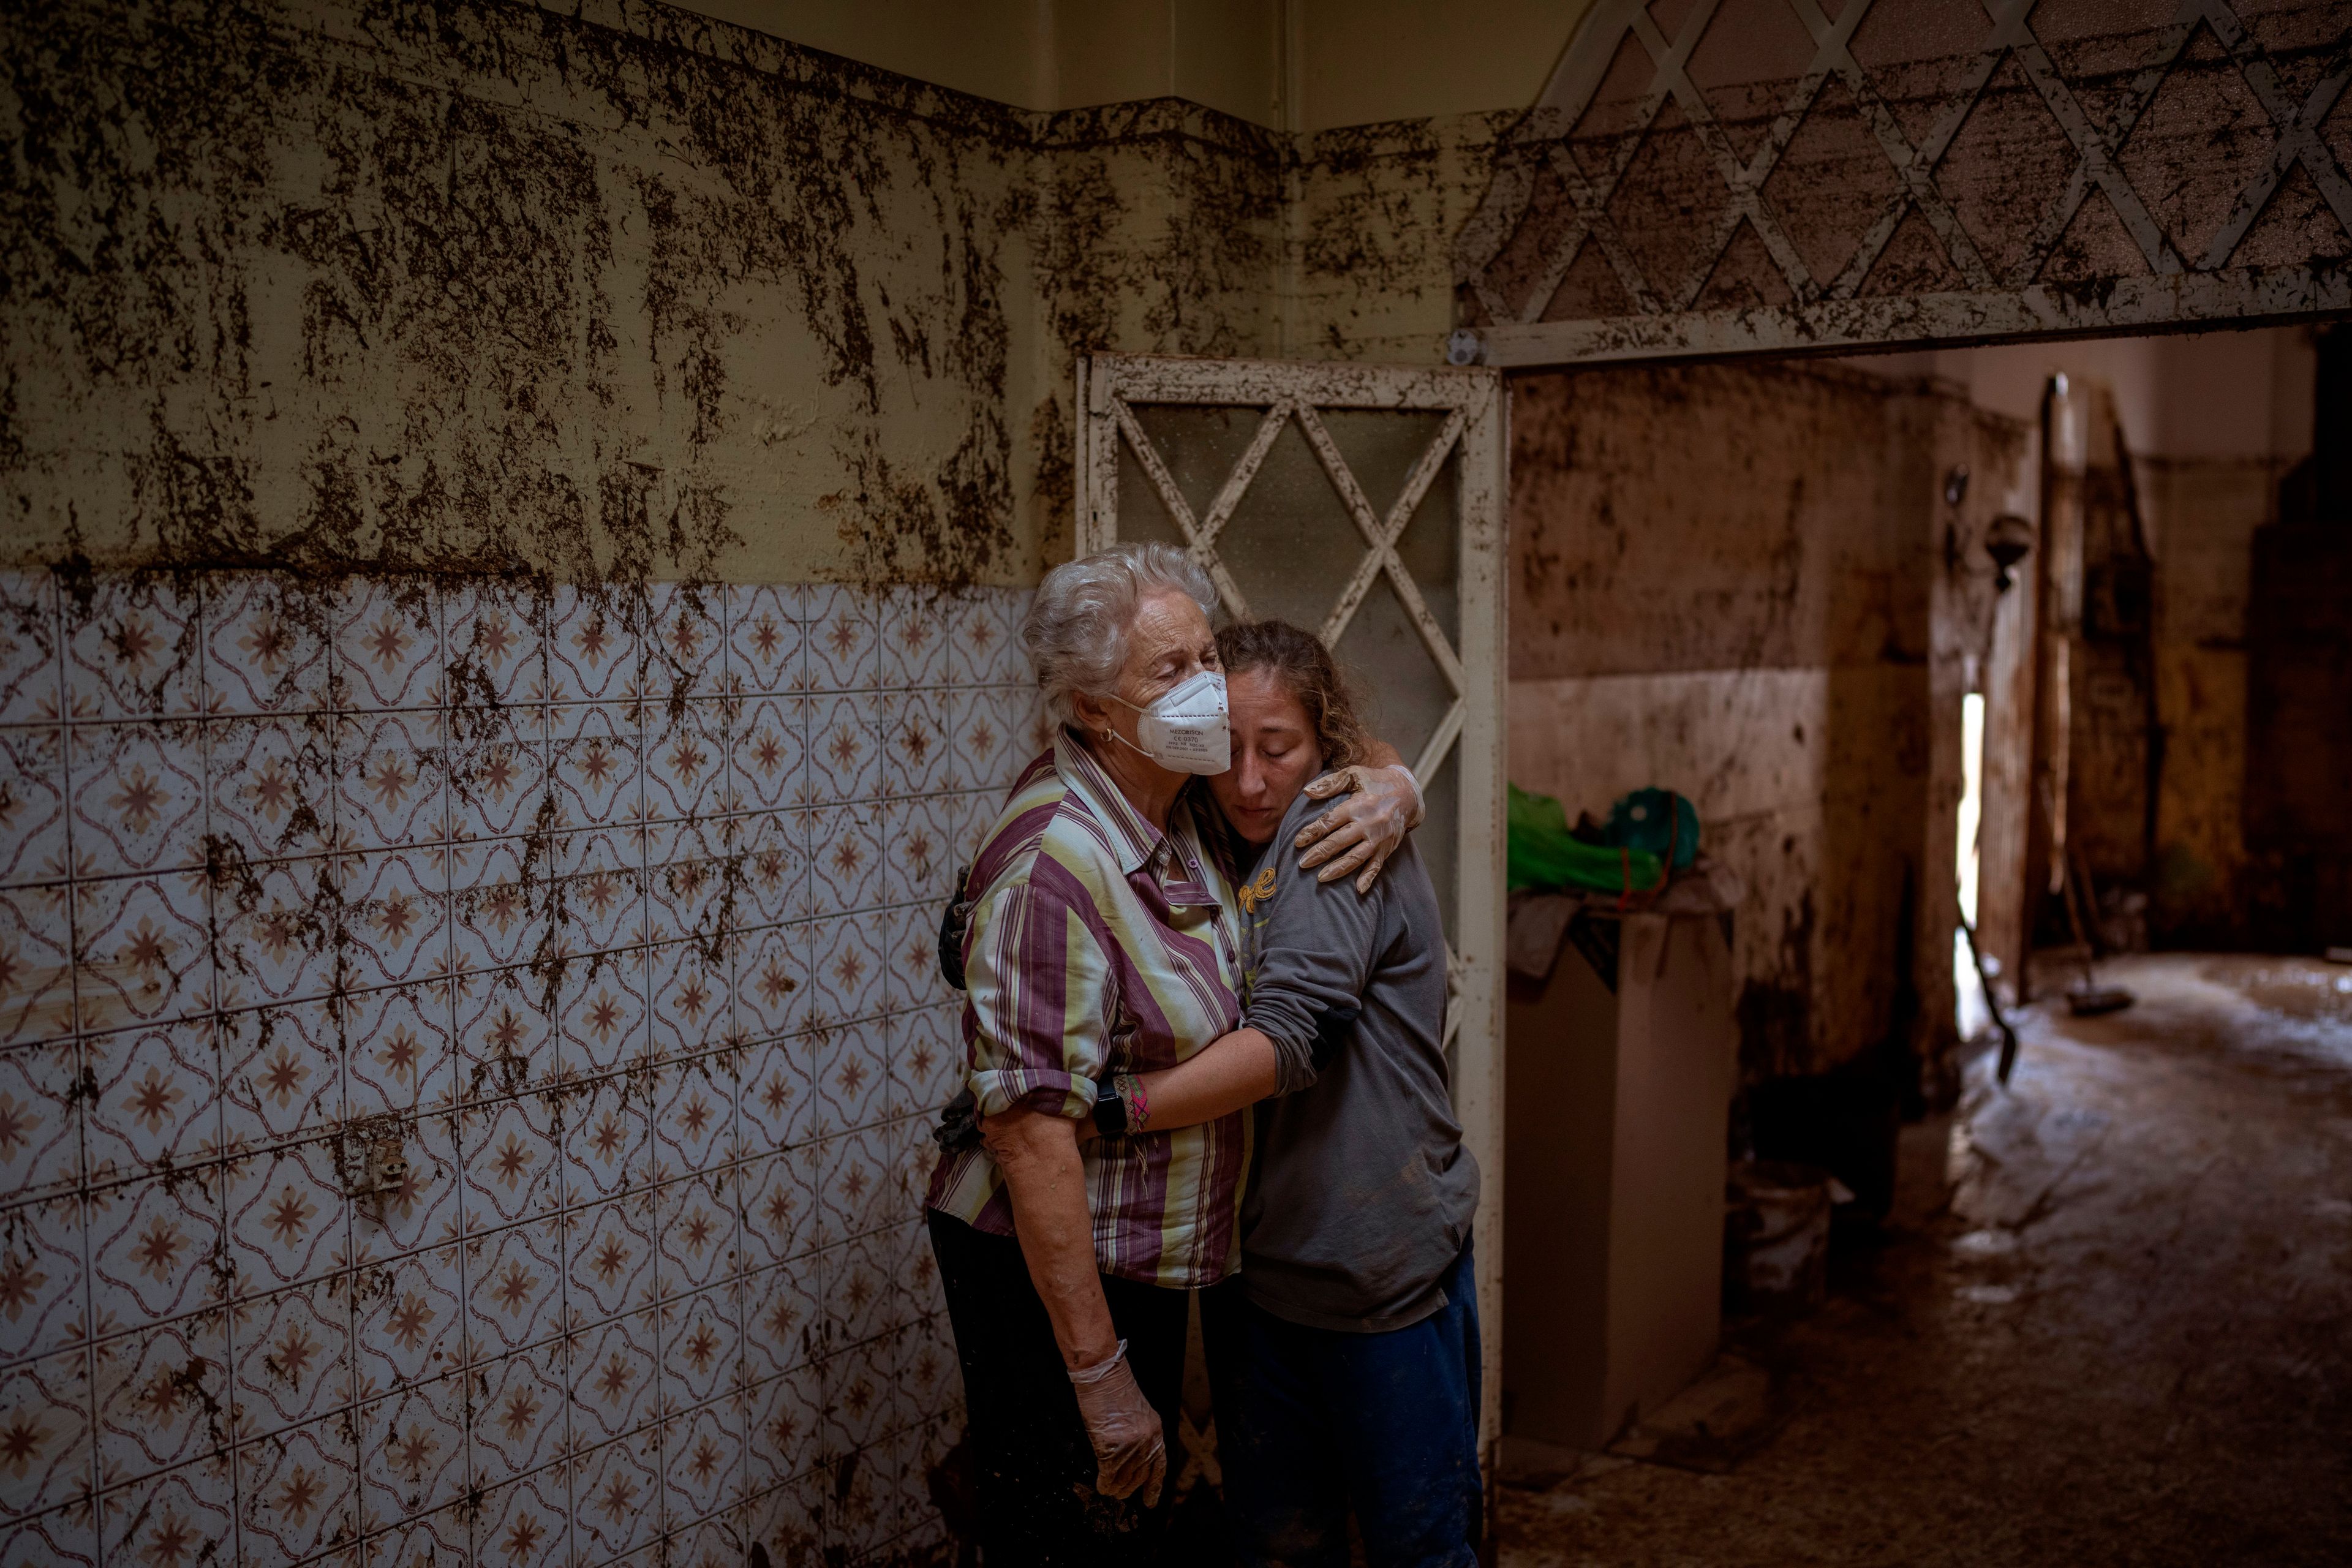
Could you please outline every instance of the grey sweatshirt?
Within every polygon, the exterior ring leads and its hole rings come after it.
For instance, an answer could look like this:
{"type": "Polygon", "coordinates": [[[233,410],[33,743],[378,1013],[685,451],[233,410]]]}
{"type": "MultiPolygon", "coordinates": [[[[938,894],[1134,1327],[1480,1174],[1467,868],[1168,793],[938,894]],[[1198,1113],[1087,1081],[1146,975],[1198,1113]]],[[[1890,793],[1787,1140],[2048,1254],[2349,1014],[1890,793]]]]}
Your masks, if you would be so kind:
{"type": "MultiPolygon", "coordinates": [[[[1264,856],[1245,884],[1244,924],[1251,968],[1244,1019],[1276,1044],[1279,1094],[1259,1107],[1260,1148],[1244,1213],[1244,1289],[1263,1310],[1301,1325],[1351,1331],[1383,1331],[1416,1322],[1446,1304],[1439,1281],[1468,1241],[1480,1176],[1453,1113],[1441,1043],[1447,991],[1444,942],[1438,903],[1427,873],[1410,840],[1391,857],[1370,894],[1358,895],[1350,878],[1320,884],[1286,852],[1264,856]]],[[[1324,803],[1299,796],[1272,843],[1285,847],[1324,803]]]]}

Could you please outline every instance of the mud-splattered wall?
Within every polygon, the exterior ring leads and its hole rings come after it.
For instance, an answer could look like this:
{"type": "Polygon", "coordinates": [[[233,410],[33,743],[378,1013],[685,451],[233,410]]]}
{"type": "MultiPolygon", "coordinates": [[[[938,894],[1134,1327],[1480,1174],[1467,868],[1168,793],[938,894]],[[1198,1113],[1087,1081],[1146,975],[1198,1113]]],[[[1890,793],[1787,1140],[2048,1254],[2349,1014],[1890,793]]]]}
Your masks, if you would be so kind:
{"type": "Polygon", "coordinates": [[[1,268],[8,280],[1,458],[10,477],[8,552],[22,560],[79,548],[99,562],[365,563],[462,571],[530,563],[566,574],[1030,581],[1065,499],[1069,354],[1091,347],[1244,353],[1265,345],[1278,247],[1279,143],[1266,133],[1171,100],[1050,117],[1023,114],[652,5],[590,5],[584,20],[522,5],[352,4],[11,7],[1,268]]]}
{"type": "Polygon", "coordinates": [[[1959,705],[1973,626],[1990,604],[1969,561],[1973,531],[2000,506],[2023,447],[1979,417],[1955,390],[1823,367],[1719,367],[1530,375],[1514,382],[1512,777],[1601,818],[1622,791],[1655,783],[1690,795],[1703,817],[1705,848],[1737,869],[1748,889],[1734,931],[1745,1069],[1750,1075],[1825,1069],[1889,1039],[1930,1059],[1951,1042],[1952,877],[1959,705]],[[1964,464],[1979,477],[1959,508],[1943,503],[1944,475],[1964,464]]]}
{"type": "Polygon", "coordinates": [[[0,552],[11,565],[0,629],[0,1563],[740,1563],[755,1541],[778,1563],[913,1560],[947,1549],[927,1478],[957,1427],[955,1386],[914,1216],[927,1119],[952,1079],[951,1015],[928,958],[940,879],[1037,739],[1034,700],[1011,633],[1022,589],[1067,542],[1070,359],[1089,347],[1245,354],[1275,346],[1285,154],[1268,134],[1175,101],[1029,116],[642,5],[7,5],[0,103],[0,552]]]}

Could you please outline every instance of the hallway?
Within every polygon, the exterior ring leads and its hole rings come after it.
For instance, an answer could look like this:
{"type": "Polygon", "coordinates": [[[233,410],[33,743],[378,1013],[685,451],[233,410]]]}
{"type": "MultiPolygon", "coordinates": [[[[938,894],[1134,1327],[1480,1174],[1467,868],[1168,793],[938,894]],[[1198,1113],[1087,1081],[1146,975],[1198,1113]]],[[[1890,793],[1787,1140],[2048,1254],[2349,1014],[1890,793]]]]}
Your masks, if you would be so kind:
{"type": "Polygon", "coordinates": [[[2341,1563],[2352,1537],[2352,969],[2311,961],[2164,955],[2110,962],[2100,979],[2133,989],[2138,1004],[2112,1016],[2079,1021],[2045,1004],[2019,1020],[2024,1048],[2009,1090],[1990,1085],[1990,1056],[1974,1063],[1960,1119],[1906,1130],[1904,1189],[1882,1244],[1839,1258],[1827,1307],[1783,1332],[1734,1335],[1733,1347],[1772,1372],[1778,1431],[1729,1475],[1708,1475],[1602,1457],[1523,1473],[1503,1488],[1501,1562],[1509,1568],[1580,1564],[2341,1563]]]}

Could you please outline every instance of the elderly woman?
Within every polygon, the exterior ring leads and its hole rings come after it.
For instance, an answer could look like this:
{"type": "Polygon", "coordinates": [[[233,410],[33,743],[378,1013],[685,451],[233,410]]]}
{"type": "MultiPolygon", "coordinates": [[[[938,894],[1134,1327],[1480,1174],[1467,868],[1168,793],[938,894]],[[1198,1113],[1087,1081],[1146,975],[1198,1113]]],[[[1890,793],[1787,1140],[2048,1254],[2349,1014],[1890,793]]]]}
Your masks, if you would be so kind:
{"type": "MultiPolygon", "coordinates": [[[[1082,1151],[1077,1128],[1096,1111],[1097,1084],[1183,1063],[1239,1026],[1242,955],[1234,889],[1204,838],[1190,779],[1227,766],[1225,704],[1206,577],[1179,551],[1150,545],[1118,549],[1057,568],[1043,582],[1021,632],[1060,734],[1021,778],[971,868],[964,954],[966,1049],[985,1143],[945,1152],[929,1188],[929,1227],[959,1349],[979,1479],[982,1542],[991,1563],[1134,1563],[1151,1556],[1165,1520],[1166,1440],[1181,1394],[1189,1289],[1217,1283],[1234,1268],[1250,1128],[1238,1112],[1209,1118],[1161,1137],[1100,1139],[1082,1151]]],[[[1324,876],[1386,858],[1419,805],[1409,773],[1357,768],[1343,777],[1359,794],[1328,815],[1311,861],[1337,856],[1324,876]]]]}

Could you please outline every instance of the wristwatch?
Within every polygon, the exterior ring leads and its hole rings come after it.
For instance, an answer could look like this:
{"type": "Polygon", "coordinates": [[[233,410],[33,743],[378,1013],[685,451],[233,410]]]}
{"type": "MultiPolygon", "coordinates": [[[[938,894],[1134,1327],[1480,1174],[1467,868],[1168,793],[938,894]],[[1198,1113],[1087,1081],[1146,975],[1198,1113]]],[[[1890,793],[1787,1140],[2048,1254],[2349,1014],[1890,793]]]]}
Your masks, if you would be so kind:
{"type": "Polygon", "coordinates": [[[1126,1101],[1117,1093],[1113,1079],[1106,1078],[1097,1081],[1097,1094],[1092,1112],[1097,1132],[1103,1137],[1120,1137],[1126,1134],[1128,1121],[1126,1101]]]}

